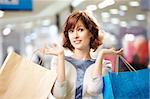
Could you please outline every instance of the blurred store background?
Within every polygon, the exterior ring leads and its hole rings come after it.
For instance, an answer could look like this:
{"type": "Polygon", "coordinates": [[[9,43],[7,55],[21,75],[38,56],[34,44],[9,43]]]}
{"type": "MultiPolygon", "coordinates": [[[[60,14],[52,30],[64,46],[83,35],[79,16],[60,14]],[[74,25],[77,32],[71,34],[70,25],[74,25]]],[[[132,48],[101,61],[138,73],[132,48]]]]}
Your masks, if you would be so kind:
{"type": "MultiPolygon", "coordinates": [[[[105,36],[104,41],[104,45],[101,47],[108,48],[112,46],[118,49],[122,47],[124,48],[124,56],[128,62],[135,66],[135,68],[140,69],[145,68],[149,65],[150,34],[150,0],[0,0],[0,64],[2,64],[9,51],[14,51],[24,56],[31,58],[34,51],[39,48],[44,47],[46,43],[50,43],[55,42],[60,43],[61,39],[60,38],[63,25],[67,17],[72,11],[77,10],[81,10],[86,9],[92,12],[96,17],[100,25],[104,32],[105,36]]],[[[44,59],[43,64],[41,63],[44,67],[49,68],[50,61],[51,57],[46,56],[44,59]]],[[[40,60],[41,56],[37,55],[32,60],[40,60]]],[[[106,56],[106,58],[111,58],[114,62],[115,58],[106,56]]],[[[67,50],[66,52],[68,55],[69,53],[67,50]]]]}

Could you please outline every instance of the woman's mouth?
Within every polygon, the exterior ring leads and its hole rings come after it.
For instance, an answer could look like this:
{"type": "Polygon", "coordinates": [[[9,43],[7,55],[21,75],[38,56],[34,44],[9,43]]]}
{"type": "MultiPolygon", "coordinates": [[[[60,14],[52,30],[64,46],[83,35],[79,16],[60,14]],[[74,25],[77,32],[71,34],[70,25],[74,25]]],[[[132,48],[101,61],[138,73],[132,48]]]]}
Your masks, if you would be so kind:
{"type": "Polygon", "coordinates": [[[82,41],[80,40],[75,40],[74,43],[76,44],[78,44],[82,41]]]}

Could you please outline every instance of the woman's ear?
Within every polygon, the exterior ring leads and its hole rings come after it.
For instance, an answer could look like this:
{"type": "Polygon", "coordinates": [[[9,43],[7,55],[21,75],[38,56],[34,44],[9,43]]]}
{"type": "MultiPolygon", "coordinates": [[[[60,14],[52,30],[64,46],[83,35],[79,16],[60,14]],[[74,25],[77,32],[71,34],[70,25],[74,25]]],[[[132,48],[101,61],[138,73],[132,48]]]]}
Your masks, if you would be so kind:
{"type": "Polygon", "coordinates": [[[94,35],[93,37],[92,33],[90,33],[90,38],[93,39],[94,39],[94,35]]]}
{"type": "Polygon", "coordinates": [[[91,32],[89,30],[89,37],[92,38],[93,36],[91,32]]]}

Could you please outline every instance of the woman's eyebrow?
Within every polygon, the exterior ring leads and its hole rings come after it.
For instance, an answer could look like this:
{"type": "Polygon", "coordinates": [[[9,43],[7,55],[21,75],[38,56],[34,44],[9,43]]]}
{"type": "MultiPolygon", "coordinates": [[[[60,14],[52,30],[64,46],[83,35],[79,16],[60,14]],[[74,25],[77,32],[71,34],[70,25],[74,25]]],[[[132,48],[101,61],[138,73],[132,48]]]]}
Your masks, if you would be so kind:
{"type": "Polygon", "coordinates": [[[82,25],[78,25],[77,28],[82,27],[84,26],[82,25]]]}

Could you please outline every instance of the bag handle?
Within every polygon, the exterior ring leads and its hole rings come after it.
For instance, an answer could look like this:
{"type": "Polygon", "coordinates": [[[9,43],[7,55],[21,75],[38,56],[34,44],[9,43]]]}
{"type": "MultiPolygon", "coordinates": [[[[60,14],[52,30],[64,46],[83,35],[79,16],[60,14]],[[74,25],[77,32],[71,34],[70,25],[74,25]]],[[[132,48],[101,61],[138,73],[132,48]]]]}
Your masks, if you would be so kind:
{"type": "Polygon", "coordinates": [[[118,66],[119,62],[119,56],[117,54],[116,59],[116,61],[115,65],[116,63],[115,68],[115,72],[117,72],[118,74],[119,70],[119,64],[118,66]]]}
{"type": "Polygon", "coordinates": [[[124,62],[126,67],[131,71],[136,71],[135,67],[134,69],[133,66],[130,65],[130,64],[123,56],[119,55],[119,56],[123,62],[124,62]]]}
{"type": "MultiPolygon", "coordinates": [[[[36,49],[35,51],[34,50],[30,59],[31,61],[33,59],[33,57],[39,51],[39,49],[36,49]]],[[[41,63],[41,65],[44,65],[44,62],[42,61],[44,56],[44,54],[42,54],[42,57],[40,59],[40,61],[37,64],[40,64],[41,63]],[[42,62],[42,63],[41,62],[42,62]]]]}

